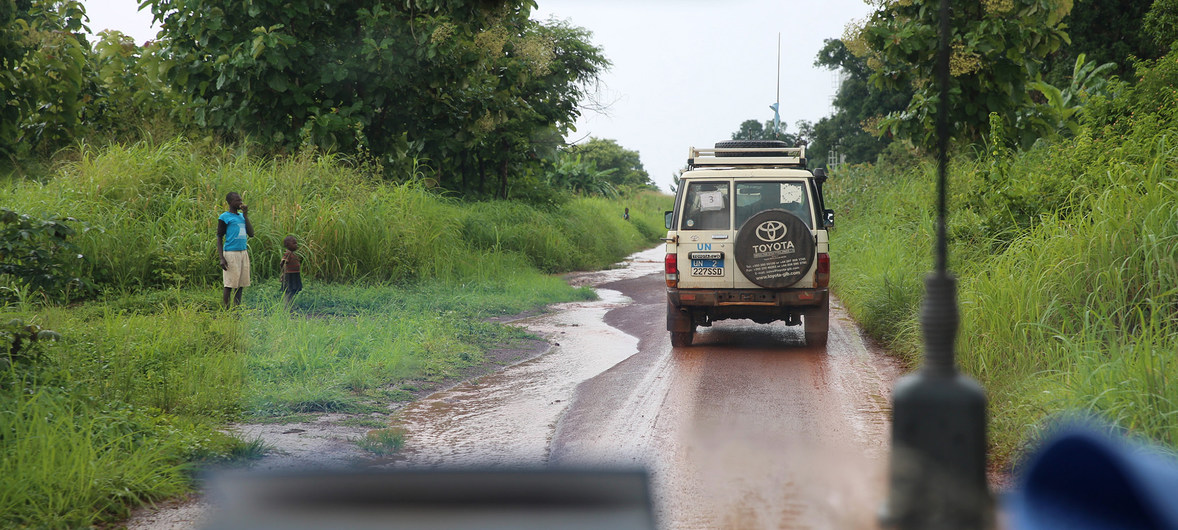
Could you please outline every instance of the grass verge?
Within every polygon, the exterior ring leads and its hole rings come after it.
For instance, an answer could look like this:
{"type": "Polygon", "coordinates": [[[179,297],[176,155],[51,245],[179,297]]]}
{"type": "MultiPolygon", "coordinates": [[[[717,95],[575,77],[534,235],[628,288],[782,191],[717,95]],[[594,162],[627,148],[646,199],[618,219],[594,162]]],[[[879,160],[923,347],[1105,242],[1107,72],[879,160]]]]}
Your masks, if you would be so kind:
{"type": "MultiPolygon", "coordinates": [[[[257,456],[263,449],[257,440],[239,440],[219,430],[229,420],[267,421],[327,411],[368,412],[407,398],[424,385],[457,375],[482,362],[488,349],[527,337],[522,331],[487,319],[533,310],[554,302],[592,298],[593,290],[573,288],[551,273],[607,266],[655,241],[668,197],[647,193],[616,200],[580,198],[550,211],[509,202],[463,203],[414,184],[388,184],[333,157],[305,154],[281,160],[260,160],[233,151],[198,148],[180,140],[160,145],[140,144],[99,149],[82,146],[74,161],[42,179],[14,182],[0,190],[0,200],[34,216],[65,215],[78,219],[86,272],[102,290],[97,298],[69,305],[45,305],[25,291],[0,310],[0,319],[17,318],[58,332],[63,338],[34,363],[4,363],[0,376],[0,527],[83,527],[120,521],[133,506],[190,491],[194,471],[207,464],[257,456]],[[244,307],[230,312],[221,310],[213,227],[228,190],[245,195],[258,236],[250,241],[255,284],[246,290],[244,307]],[[305,288],[289,313],[280,300],[276,276],[282,237],[295,233],[302,241],[305,288]],[[632,210],[629,222],[620,217],[625,206],[632,210]]],[[[397,433],[377,433],[370,442],[377,451],[397,450],[397,433]]],[[[0,278],[0,289],[14,286],[10,278],[0,278]]]]}

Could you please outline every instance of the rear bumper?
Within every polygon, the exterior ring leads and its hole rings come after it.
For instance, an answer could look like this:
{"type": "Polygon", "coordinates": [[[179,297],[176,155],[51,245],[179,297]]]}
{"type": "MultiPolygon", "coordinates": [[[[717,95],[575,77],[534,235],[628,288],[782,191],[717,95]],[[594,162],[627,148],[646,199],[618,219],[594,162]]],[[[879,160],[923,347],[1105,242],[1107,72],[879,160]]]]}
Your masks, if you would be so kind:
{"type": "Polygon", "coordinates": [[[683,307],[750,308],[780,308],[784,309],[816,307],[822,304],[828,296],[828,288],[771,290],[765,289],[673,289],[667,289],[668,301],[674,306],[683,307]]]}

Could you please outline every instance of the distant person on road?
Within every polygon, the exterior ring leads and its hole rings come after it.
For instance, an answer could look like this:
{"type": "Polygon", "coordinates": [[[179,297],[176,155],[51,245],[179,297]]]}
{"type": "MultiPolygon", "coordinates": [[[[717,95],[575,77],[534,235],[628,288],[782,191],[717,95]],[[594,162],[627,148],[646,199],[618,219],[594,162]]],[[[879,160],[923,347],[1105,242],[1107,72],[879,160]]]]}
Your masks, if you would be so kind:
{"type": "Polygon", "coordinates": [[[292,304],[293,296],[302,290],[301,271],[301,262],[299,256],[295,253],[298,249],[297,239],[293,235],[289,235],[284,238],[283,245],[287,249],[281,260],[281,288],[287,310],[291,310],[292,304]]]}
{"type": "Polygon", "coordinates": [[[247,239],[255,234],[248,216],[248,206],[243,204],[241,196],[236,192],[229,192],[225,198],[229,209],[218,217],[217,246],[220,265],[223,271],[223,306],[227,309],[231,307],[231,292],[236,290],[232,305],[240,305],[244,288],[250,285],[250,265],[247,247],[247,239]]]}

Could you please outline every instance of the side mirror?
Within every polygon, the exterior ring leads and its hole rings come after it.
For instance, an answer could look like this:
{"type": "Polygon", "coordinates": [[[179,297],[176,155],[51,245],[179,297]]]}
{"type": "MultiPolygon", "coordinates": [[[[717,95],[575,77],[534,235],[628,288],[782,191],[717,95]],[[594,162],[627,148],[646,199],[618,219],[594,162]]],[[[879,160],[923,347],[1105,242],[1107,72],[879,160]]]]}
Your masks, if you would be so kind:
{"type": "Polygon", "coordinates": [[[673,211],[665,211],[664,217],[665,219],[665,228],[669,230],[672,228],[673,211]]]}
{"type": "Polygon", "coordinates": [[[824,215],[823,224],[824,228],[834,228],[834,210],[830,209],[824,209],[824,215]]]}

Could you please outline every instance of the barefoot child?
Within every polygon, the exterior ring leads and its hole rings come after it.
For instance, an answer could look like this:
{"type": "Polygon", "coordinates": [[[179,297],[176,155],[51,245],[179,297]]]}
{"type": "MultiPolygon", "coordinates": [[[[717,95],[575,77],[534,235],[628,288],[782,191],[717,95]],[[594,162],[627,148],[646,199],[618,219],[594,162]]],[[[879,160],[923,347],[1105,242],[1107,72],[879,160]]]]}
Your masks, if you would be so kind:
{"type": "Polygon", "coordinates": [[[287,308],[291,307],[293,296],[297,293],[302,290],[302,286],[300,270],[300,259],[296,253],[298,249],[298,243],[294,235],[288,235],[282,243],[287,250],[281,260],[281,267],[282,271],[281,280],[281,288],[287,308]]]}

